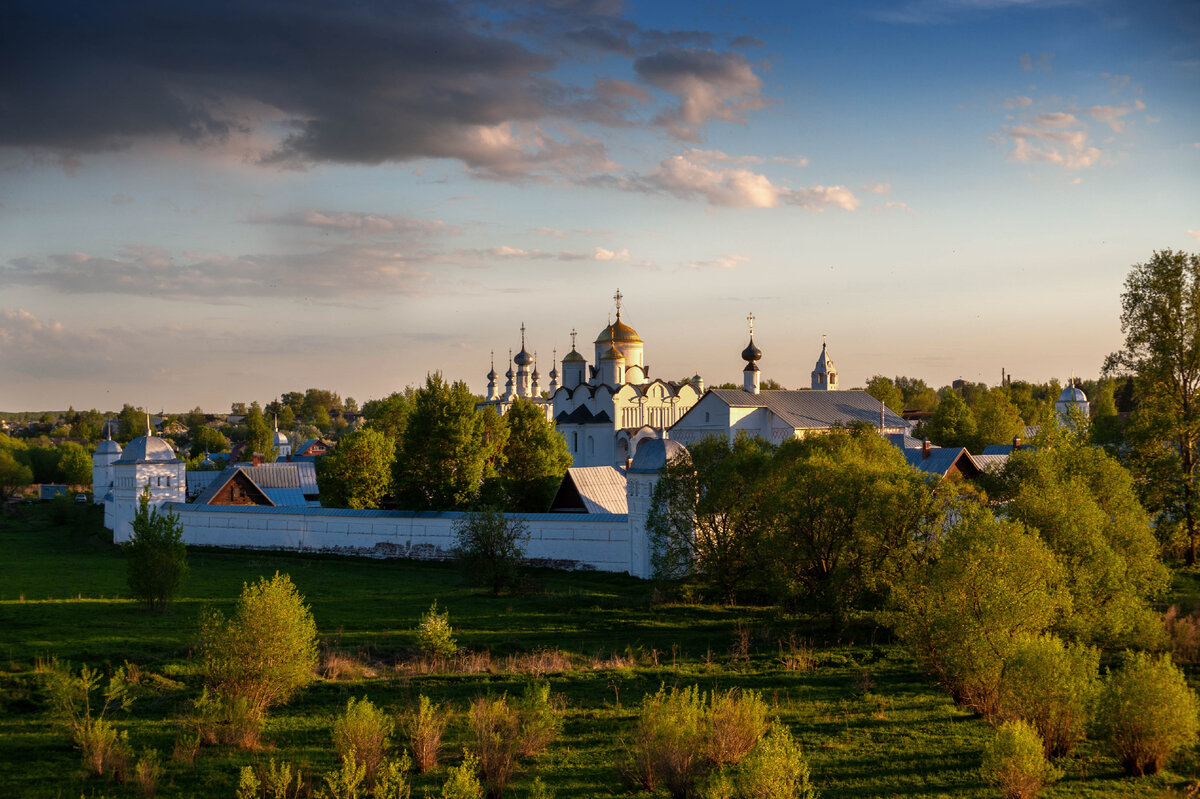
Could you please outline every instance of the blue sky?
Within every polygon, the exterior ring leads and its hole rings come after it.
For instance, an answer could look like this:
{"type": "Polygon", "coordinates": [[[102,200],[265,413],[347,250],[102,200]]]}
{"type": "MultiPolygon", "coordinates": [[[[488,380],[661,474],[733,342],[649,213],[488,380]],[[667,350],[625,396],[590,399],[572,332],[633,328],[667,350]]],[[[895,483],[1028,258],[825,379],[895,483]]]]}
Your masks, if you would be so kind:
{"type": "Polygon", "coordinates": [[[606,323],[616,288],[624,293],[624,318],[643,335],[652,376],[673,379],[700,372],[710,384],[740,379],[747,313],[754,312],[763,376],[805,386],[825,333],[846,387],[878,374],[919,376],[938,386],[960,376],[995,384],[1002,368],[1030,380],[1096,374],[1105,355],[1120,345],[1119,295],[1128,268],[1161,248],[1200,250],[1200,11],[1195,4],[1013,0],[917,0],[907,3],[624,3],[613,1],[349,4],[251,2],[194,4],[15,4],[12,48],[0,58],[0,408],[227,405],[316,385],[364,400],[395,391],[437,369],[482,391],[491,350],[503,361],[525,322],[543,372],[569,348],[572,327],[588,343],[606,323]]]}

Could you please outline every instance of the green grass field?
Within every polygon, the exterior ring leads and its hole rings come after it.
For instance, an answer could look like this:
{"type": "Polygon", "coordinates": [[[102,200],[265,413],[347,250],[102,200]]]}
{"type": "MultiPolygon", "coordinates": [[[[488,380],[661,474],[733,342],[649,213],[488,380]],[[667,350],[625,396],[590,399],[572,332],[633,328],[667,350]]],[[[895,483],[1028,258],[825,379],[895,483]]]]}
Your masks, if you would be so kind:
{"type": "MultiPolygon", "coordinates": [[[[72,522],[53,525],[46,506],[21,506],[25,518],[0,517],[0,797],[133,797],[137,791],[108,777],[88,778],[67,736],[48,716],[35,664],[50,657],[111,668],[130,662],[167,680],[145,680],[133,707],[116,717],[136,750],[157,747],[165,761],[158,796],[234,797],[239,767],[272,758],[301,763],[320,774],[335,766],[329,735],[332,719],[352,696],[365,696],[391,711],[404,712],[422,693],[455,709],[446,750],[456,752],[467,742],[463,714],[471,698],[490,692],[520,693],[528,674],[506,667],[507,659],[547,648],[565,654],[575,666],[549,675],[552,690],[566,698],[565,728],[548,753],[528,763],[506,796],[523,796],[536,775],[561,798],[629,795],[614,766],[641,699],[664,684],[757,689],[803,744],[823,797],[930,796],[993,796],[976,775],[989,726],[953,705],[885,635],[863,618],[838,640],[829,640],[807,619],[784,616],[771,609],[655,604],[652,584],[614,575],[535,571],[527,593],[496,598],[463,585],[452,565],[276,553],[191,550],[191,577],[170,615],[151,615],[127,598],[122,554],[105,541],[98,508],[77,508],[72,522]],[[207,606],[230,610],[244,583],[277,571],[289,573],[310,604],[326,648],[345,653],[375,674],[352,680],[319,680],[269,718],[262,752],[205,747],[192,766],[170,760],[180,715],[199,691],[189,659],[198,613],[207,606]],[[461,647],[490,654],[491,669],[482,673],[444,673],[416,676],[394,666],[410,657],[417,620],[435,598],[449,611],[461,647]],[[780,660],[780,643],[792,637],[812,642],[813,668],[789,671],[780,660]],[[750,636],[748,658],[738,656],[739,628],[750,636]]],[[[1136,780],[1124,777],[1117,763],[1086,742],[1076,756],[1060,764],[1066,775],[1042,795],[1053,797],[1183,796],[1200,775],[1196,752],[1184,753],[1165,774],[1136,780]]],[[[416,779],[413,797],[436,796],[447,772],[445,767],[416,779]]],[[[1200,596],[1195,579],[1180,579],[1176,591],[1185,602],[1200,596]]]]}

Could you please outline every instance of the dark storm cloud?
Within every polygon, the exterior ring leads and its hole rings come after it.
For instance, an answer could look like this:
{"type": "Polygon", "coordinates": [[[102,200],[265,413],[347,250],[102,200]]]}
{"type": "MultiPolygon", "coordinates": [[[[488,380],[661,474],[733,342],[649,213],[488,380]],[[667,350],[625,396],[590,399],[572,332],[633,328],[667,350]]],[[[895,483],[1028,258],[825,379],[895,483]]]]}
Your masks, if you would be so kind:
{"type": "Polygon", "coordinates": [[[712,118],[740,122],[744,111],[759,108],[764,104],[760,96],[761,80],[754,72],[749,62],[739,53],[693,48],[674,48],[636,59],[634,66],[640,78],[647,83],[675,95],[679,102],[678,108],[660,113],[655,120],[677,138],[690,141],[697,141],[699,128],[712,118]]]}

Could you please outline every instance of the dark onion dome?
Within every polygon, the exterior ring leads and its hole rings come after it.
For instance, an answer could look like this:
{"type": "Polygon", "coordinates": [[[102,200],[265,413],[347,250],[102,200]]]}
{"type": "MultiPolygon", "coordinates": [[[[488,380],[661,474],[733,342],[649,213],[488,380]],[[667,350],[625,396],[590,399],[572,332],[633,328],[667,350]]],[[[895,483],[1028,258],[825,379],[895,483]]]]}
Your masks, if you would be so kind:
{"type": "Polygon", "coordinates": [[[749,362],[754,362],[762,358],[762,351],[754,344],[752,336],[748,345],[741,353],[741,358],[749,362]]]}
{"type": "Polygon", "coordinates": [[[536,381],[540,380],[540,374],[535,365],[532,374],[532,380],[536,381]]]}
{"type": "Polygon", "coordinates": [[[504,376],[510,380],[513,378],[514,374],[512,369],[510,365],[504,376]]]}
{"type": "Polygon", "coordinates": [[[616,321],[602,330],[595,340],[597,344],[609,342],[638,343],[644,343],[635,330],[622,322],[620,313],[618,312],[616,321]]]}
{"type": "Polygon", "coordinates": [[[558,375],[557,369],[552,367],[551,371],[550,371],[549,375],[552,380],[557,379],[558,375]]]}
{"type": "Polygon", "coordinates": [[[491,382],[495,382],[498,377],[498,375],[493,367],[487,375],[487,379],[491,382]]]}
{"type": "Polygon", "coordinates": [[[531,356],[523,347],[513,359],[514,362],[519,366],[528,366],[533,360],[531,356]]]}
{"type": "Polygon", "coordinates": [[[584,357],[573,348],[563,359],[563,363],[574,362],[585,362],[584,357]]]}

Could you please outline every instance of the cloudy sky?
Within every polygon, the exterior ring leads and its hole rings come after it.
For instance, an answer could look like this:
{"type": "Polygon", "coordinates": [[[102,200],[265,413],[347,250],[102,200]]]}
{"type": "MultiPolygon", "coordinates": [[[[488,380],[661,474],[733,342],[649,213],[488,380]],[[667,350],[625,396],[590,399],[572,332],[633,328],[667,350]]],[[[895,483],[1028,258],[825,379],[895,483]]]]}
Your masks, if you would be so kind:
{"type": "Polygon", "coordinates": [[[498,0],[484,3],[212,0],[203,3],[18,1],[6,4],[6,45],[0,51],[0,409],[227,406],[317,385],[366,401],[440,371],[482,392],[492,350],[499,366],[526,326],[544,375],[577,328],[585,356],[622,290],[624,319],[643,335],[652,377],[739,381],[748,313],[754,312],[763,376],[805,386],[825,333],[846,387],[879,373],[917,375],[938,386],[960,376],[995,384],[1002,368],[1027,380],[1097,374],[1103,357],[1120,345],[1119,294],[1129,266],[1164,248],[1200,250],[1200,4],[1149,0],[931,0],[747,3],[498,0]]]}

